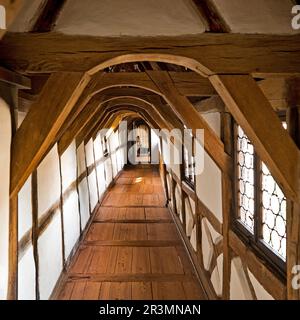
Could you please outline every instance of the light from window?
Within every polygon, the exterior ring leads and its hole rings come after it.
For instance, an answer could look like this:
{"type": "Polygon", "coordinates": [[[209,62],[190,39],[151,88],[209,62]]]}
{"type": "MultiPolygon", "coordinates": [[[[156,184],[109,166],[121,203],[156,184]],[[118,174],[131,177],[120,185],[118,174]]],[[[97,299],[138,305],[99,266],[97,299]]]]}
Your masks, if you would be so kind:
{"type": "Polygon", "coordinates": [[[237,149],[238,183],[238,210],[240,222],[242,222],[253,234],[254,228],[254,196],[255,192],[254,187],[254,149],[252,145],[249,140],[240,126],[238,126],[237,149]]]}
{"type": "Polygon", "coordinates": [[[286,199],[282,191],[278,185],[275,181],[270,172],[264,163],[262,163],[262,204],[261,202],[262,210],[262,223],[263,231],[262,233],[263,241],[267,244],[278,254],[285,260],[286,256],[286,199]]]}

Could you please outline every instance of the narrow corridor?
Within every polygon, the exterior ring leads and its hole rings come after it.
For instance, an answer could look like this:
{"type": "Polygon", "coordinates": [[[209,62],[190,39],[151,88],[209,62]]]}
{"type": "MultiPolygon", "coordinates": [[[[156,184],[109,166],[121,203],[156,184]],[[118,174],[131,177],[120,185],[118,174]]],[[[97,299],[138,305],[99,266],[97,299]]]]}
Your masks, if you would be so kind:
{"type": "Polygon", "coordinates": [[[146,299],[150,300],[165,299],[205,299],[205,295],[202,290],[169,211],[165,206],[165,197],[158,170],[154,167],[144,165],[125,169],[121,172],[114,186],[107,194],[97,212],[82,242],[58,288],[55,298],[64,300],[99,299],[146,299]]]}

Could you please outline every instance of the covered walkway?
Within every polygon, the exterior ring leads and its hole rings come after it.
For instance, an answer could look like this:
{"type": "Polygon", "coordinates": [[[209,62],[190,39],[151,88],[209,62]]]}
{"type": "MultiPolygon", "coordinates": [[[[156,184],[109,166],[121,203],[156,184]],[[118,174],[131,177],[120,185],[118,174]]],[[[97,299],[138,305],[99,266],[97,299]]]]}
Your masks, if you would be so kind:
{"type": "Polygon", "coordinates": [[[170,213],[165,206],[166,202],[158,171],[155,166],[144,166],[130,167],[121,172],[114,186],[107,194],[98,210],[66,274],[57,293],[58,299],[102,299],[145,299],[149,300],[188,299],[205,299],[205,295],[198,281],[170,213]]]}

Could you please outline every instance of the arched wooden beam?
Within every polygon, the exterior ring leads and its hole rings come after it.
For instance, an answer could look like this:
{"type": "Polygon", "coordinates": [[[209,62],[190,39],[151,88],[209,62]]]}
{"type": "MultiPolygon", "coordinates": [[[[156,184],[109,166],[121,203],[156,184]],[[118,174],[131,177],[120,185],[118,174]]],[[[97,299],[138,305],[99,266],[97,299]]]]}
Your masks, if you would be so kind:
{"type": "Polygon", "coordinates": [[[113,130],[112,123],[115,123],[115,119],[121,119],[118,123],[119,126],[121,120],[122,121],[127,118],[125,117],[131,116],[137,118],[143,119],[149,126],[151,128],[156,128],[157,125],[150,119],[147,118],[147,115],[144,115],[142,111],[138,113],[133,111],[128,110],[125,108],[122,110],[117,110],[119,109],[109,111],[108,117],[106,117],[97,129],[93,134],[86,137],[85,142],[88,142],[91,138],[95,139],[101,129],[105,128],[109,128],[113,130]]]}
{"type": "Polygon", "coordinates": [[[142,111],[136,110],[136,111],[131,107],[126,107],[121,110],[118,108],[111,109],[110,111],[105,113],[100,119],[99,121],[93,128],[86,136],[78,136],[76,139],[76,144],[79,145],[83,140],[86,144],[91,138],[95,139],[100,130],[104,128],[110,128],[111,125],[116,117],[120,117],[125,116],[129,114],[134,115],[143,119],[149,126],[153,128],[157,128],[158,127],[154,120],[150,118],[147,114],[142,111]]]}
{"type": "Polygon", "coordinates": [[[257,153],[267,166],[277,182],[281,187],[288,198],[300,203],[300,184],[299,180],[300,168],[300,153],[297,146],[289,134],[283,127],[278,117],[274,111],[271,105],[252,77],[248,75],[233,76],[229,75],[211,76],[210,80],[215,87],[220,96],[235,119],[240,124],[254,146],[257,153]]]}
{"type": "Polygon", "coordinates": [[[115,103],[109,104],[105,110],[105,112],[109,112],[113,110],[123,110],[126,108],[130,110],[136,110],[136,112],[141,112],[145,115],[149,115],[149,119],[153,119],[156,125],[155,127],[158,128],[165,128],[169,129],[173,128],[168,126],[168,125],[162,117],[160,117],[159,113],[155,111],[155,109],[152,110],[148,108],[143,105],[136,102],[132,102],[132,103],[128,102],[127,104],[121,103],[117,101],[112,101],[115,103]]]}
{"type": "Polygon", "coordinates": [[[113,105],[119,104],[122,105],[122,104],[127,105],[137,105],[142,106],[146,109],[148,108],[152,109],[152,108],[157,111],[162,119],[168,124],[169,124],[169,127],[174,128],[183,129],[183,124],[179,121],[174,113],[171,108],[167,105],[161,105],[163,104],[158,102],[160,101],[155,101],[155,103],[153,103],[147,99],[143,99],[138,97],[122,96],[124,97],[113,97],[109,100],[108,106],[113,105]]]}
{"type": "Polygon", "coordinates": [[[168,105],[162,105],[159,101],[155,101],[155,103],[150,103],[145,99],[137,97],[111,97],[105,100],[105,89],[102,96],[102,92],[94,96],[83,110],[61,137],[59,141],[58,149],[61,155],[66,149],[75,137],[80,134],[80,131],[84,128],[87,123],[89,128],[92,126],[94,121],[93,119],[98,117],[98,115],[102,112],[104,104],[111,101],[118,102],[116,101],[121,101],[121,103],[138,105],[143,106],[146,110],[147,108],[155,114],[157,114],[168,123],[174,128],[184,129],[182,123],[177,119],[176,115],[169,114],[172,112],[168,105]]]}
{"type": "Polygon", "coordinates": [[[138,54],[131,54],[121,55],[113,58],[101,63],[88,71],[88,74],[92,75],[102,70],[111,66],[120,64],[121,63],[126,63],[143,61],[160,62],[178,65],[185,67],[194,71],[204,77],[207,77],[215,73],[211,70],[210,70],[197,60],[185,56],[169,54],[154,54],[156,53],[150,54],[140,53],[138,54]]]}
{"type": "MultiPolygon", "coordinates": [[[[106,73],[102,72],[92,77],[96,79],[87,87],[86,94],[82,96],[74,107],[67,119],[67,123],[63,127],[62,131],[69,125],[67,124],[72,122],[83,109],[87,102],[86,98],[89,94],[89,91],[93,92],[94,82],[101,81],[102,85],[108,87],[112,86],[116,83],[120,83],[124,82],[137,84],[141,87],[145,86],[147,87],[151,86],[155,90],[152,81],[145,72],[117,73],[106,73]]],[[[174,85],[182,95],[187,96],[208,96],[215,95],[216,93],[213,87],[210,83],[208,79],[202,77],[198,74],[194,72],[168,72],[171,78],[174,85]]],[[[124,87],[118,89],[127,89],[132,90],[137,88],[128,88],[124,87]]],[[[156,71],[159,72],[164,72],[162,71],[156,71]]]]}
{"type": "Polygon", "coordinates": [[[232,164],[230,157],[225,153],[223,144],[221,140],[208,124],[204,118],[197,112],[189,100],[178,92],[171,80],[167,72],[160,72],[153,71],[147,72],[148,76],[136,82],[134,79],[124,79],[122,76],[119,82],[109,83],[105,83],[103,76],[101,73],[94,76],[90,84],[83,94],[81,100],[84,103],[88,103],[94,95],[108,88],[124,86],[141,88],[160,95],[170,106],[183,123],[190,129],[192,129],[195,135],[197,129],[204,129],[204,133],[205,137],[204,142],[204,148],[221,170],[226,173],[230,171],[232,164]],[[148,82],[150,78],[152,81],[148,82]]]}
{"type": "MultiPolygon", "coordinates": [[[[103,118],[107,116],[109,114],[106,109],[107,108],[103,108],[101,115],[99,115],[99,119],[96,123],[90,124],[88,123],[83,129],[80,133],[77,138],[77,140],[81,141],[88,138],[92,137],[101,125],[103,122],[103,118]]],[[[137,106],[126,106],[126,110],[131,110],[143,115],[145,121],[147,120],[152,123],[152,124],[155,128],[159,128],[159,126],[154,117],[153,119],[153,111],[151,114],[149,111],[145,110],[141,107],[137,106]]],[[[116,111],[120,110],[121,111],[125,109],[123,107],[118,105],[119,106],[112,107],[111,106],[110,111],[116,111]]]]}

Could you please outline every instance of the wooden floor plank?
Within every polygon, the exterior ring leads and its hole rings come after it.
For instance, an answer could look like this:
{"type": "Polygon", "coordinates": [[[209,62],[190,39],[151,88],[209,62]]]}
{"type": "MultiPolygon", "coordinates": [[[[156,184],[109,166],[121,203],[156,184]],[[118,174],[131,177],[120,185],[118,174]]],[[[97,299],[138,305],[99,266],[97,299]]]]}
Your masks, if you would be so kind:
{"type": "Polygon", "coordinates": [[[162,247],[159,247],[155,248],[150,248],[150,256],[152,273],[167,273],[180,274],[184,274],[184,272],[182,264],[175,248],[173,247],[168,247],[160,248],[162,247]]]}
{"type": "Polygon", "coordinates": [[[86,283],[87,282],[78,282],[74,284],[74,287],[71,295],[70,300],[81,300],[83,299],[86,283]]]}
{"type": "Polygon", "coordinates": [[[61,300],[70,300],[73,290],[75,283],[70,281],[67,281],[62,287],[62,289],[58,296],[58,299],[61,300]]]}
{"type": "Polygon", "coordinates": [[[195,274],[194,270],[173,221],[169,211],[165,206],[165,199],[160,177],[158,171],[152,167],[143,165],[134,169],[127,168],[121,172],[115,184],[108,192],[78,249],[77,253],[71,262],[57,295],[58,299],[114,300],[141,299],[153,300],[186,299],[203,299],[205,296],[195,274]]]}
{"type": "Polygon", "coordinates": [[[145,213],[146,219],[153,220],[151,219],[164,220],[162,219],[168,220],[172,217],[171,216],[167,208],[145,208],[145,213]]]}
{"type": "Polygon", "coordinates": [[[130,282],[103,282],[101,286],[100,294],[99,298],[101,299],[99,300],[130,300],[131,298],[131,287],[132,287],[130,282]]]}
{"type": "Polygon", "coordinates": [[[150,253],[149,248],[139,247],[134,247],[133,250],[132,270],[132,273],[151,273],[150,260],[150,253]]]}
{"type": "Polygon", "coordinates": [[[178,281],[173,281],[175,282],[152,282],[153,301],[154,300],[186,300],[186,296],[183,287],[182,283],[178,281]]]}
{"type": "Polygon", "coordinates": [[[118,249],[117,261],[116,266],[116,273],[131,273],[132,265],[133,249],[130,247],[121,247],[119,248],[118,249]]]}
{"type": "Polygon", "coordinates": [[[97,300],[99,299],[101,284],[101,282],[93,282],[87,281],[86,284],[85,288],[84,293],[83,299],[86,300],[97,300]]]}
{"type": "Polygon", "coordinates": [[[135,300],[151,300],[153,299],[152,292],[152,287],[150,282],[133,282],[132,285],[132,299],[135,300]]]}
{"type": "Polygon", "coordinates": [[[169,223],[159,224],[159,223],[155,225],[151,224],[147,224],[148,239],[151,240],[174,240],[179,239],[176,228],[174,224],[175,223],[169,223]]]}
{"type": "Polygon", "coordinates": [[[86,240],[90,241],[101,240],[108,240],[113,238],[115,224],[109,223],[100,224],[92,223],[92,224],[89,231],[88,232],[86,238],[86,240]]]}

